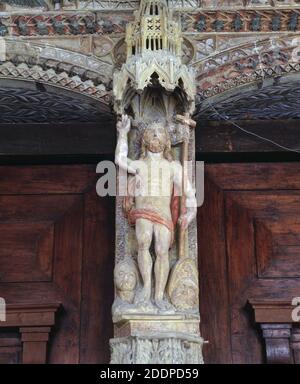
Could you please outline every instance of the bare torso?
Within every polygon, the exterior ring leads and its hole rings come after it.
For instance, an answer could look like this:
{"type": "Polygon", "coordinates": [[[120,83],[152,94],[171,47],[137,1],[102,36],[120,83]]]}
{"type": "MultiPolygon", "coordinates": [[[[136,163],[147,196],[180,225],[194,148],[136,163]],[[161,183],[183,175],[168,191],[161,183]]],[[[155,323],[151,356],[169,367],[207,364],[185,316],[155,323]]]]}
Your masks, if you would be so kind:
{"type": "Polygon", "coordinates": [[[135,208],[152,211],[162,216],[164,219],[171,220],[171,210],[170,206],[173,187],[173,162],[170,162],[163,158],[157,159],[146,158],[137,162],[138,175],[137,179],[142,187],[143,188],[138,190],[144,193],[138,193],[135,197],[135,208]],[[141,164],[143,168],[141,172],[141,164]],[[146,168],[148,172],[144,172],[146,168]]]}

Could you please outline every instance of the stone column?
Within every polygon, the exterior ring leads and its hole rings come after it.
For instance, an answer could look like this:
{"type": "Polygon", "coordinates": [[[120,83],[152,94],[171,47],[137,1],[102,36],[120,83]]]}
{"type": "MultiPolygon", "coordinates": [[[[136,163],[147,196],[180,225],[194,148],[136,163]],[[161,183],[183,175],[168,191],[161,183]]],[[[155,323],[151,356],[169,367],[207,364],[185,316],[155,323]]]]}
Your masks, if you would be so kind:
{"type": "Polygon", "coordinates": [[[165,0],[142,0],[134,22],[129,24],[126,32],[127,59],[121,70],[114,75],[115,110],[118,116],[118,140],[115,159],[121,173],[119,177],[119,194],[116,199],[116,252],[114,278],[115,286],[115,300],[113,306],[114,337],[110,342],[112,354],[110,363],[153,363],[157,364],[192,363],[198,364],[203,363],[202,352],[203,340],[200,334],[199,297],[197,255],[197,240],[195,184],[195,150],[194,131],[195,123],[190,117],[194,109],[195,86],[194,73],[181,62],[182,36],[180,26],[171,16],[165,0]],[[131,195],[120,196],[121,188],[124,195],[130,190],[131,195]],[[158,169],[167,172],[160,176],[158,169]],[[146,194],[140,191],[147,186],[146,194]]]}

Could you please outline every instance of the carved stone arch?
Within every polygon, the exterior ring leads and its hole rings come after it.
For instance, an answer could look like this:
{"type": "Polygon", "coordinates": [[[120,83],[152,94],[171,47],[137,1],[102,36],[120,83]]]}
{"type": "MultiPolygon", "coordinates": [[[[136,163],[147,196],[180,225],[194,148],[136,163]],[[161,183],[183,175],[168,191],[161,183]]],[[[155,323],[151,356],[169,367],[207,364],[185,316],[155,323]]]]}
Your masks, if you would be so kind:
{"type": "Polygon", "coordinates": [[[5,57],[0,66],[0,78],[6,78],[27,81],[41,82],[46,84],[73,92],[78,93],[99,101],[104,105],[109,106],[111,101],[111,92],[112,65],[100,60],[95,57],[64,49],[51,46],[47,44],[35,43],[31,41],[19,41],[8,39],[4,39],[5,43],[5,57]]]}
{"type": "Polygon", "coordinates": [[[268,78],[261,82],[254,82],[237,87],[216,96],[203,101],[200,108],[198,108],[197,118],[203,120],[226,120],[279,119],[300,118],[300,102],[299,98],[300,86],[300,67],[298,73],[287,74],[279,78],[268,78]]]}
{"type": "Polygon", "coordinates": [[[298,56],[300,35],[294,35],[281,37],[267,38],[256,43],[250,42],[213,54],[193,64],[197,72],[197,91],[196,114],[199,119],[222,119],[217,113],[215,109],[225,116],[231,119],[268,118],[298,117],[297,109],[292,96],[298,94],[300,66],[300,56],[298,56]],[[272,111],[256,114],[262,110],[257,103],[252,112],[248,114],[244,111],[249,103],[268,98],[272,106],[272,111]],[[241,106],[244,100],[246,104],[241,107],[244,113],[234,113],[233,109],[237,110],[237,105],[241,106]],[[290,115],[285,109],[291,107],[290,115]]]}
{"type": "Polygon", "coordinates": [[[96,121],[103,116],[111,116],[111,91],[110,86],[112,69],[110,65],[94,57],[46,45],[38,44],[31,41],[16,41],[8,39],[2,39],[4,48],[0,65],[0,86],[1,104],[3,112],[0,118],[0,122],[4,123],[13,122],[51,122],[56,117],[58,121],[96,121]]]}

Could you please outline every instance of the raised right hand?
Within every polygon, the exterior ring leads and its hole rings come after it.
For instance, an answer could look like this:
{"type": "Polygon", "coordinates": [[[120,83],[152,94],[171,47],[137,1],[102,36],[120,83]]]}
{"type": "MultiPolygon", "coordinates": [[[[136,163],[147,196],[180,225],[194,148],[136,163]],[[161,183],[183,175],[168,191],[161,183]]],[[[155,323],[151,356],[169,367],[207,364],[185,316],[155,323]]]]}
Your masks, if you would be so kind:
{"type": "Polygon", "coordinates": [[[117,129],[121,134],[121,132],[128,133],[130,131],[131,123],[129,116],[127,114],[123,114],[121,120],[117,122],[117,129]]]}

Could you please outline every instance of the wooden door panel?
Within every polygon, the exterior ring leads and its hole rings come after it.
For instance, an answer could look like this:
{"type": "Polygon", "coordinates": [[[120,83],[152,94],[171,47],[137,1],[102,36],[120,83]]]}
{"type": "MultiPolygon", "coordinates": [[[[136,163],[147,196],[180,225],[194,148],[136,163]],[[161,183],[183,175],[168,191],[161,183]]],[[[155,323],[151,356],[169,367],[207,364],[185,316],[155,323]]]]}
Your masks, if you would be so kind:
{"type": "MultiPolygon", "coordinates": [[[[0,296],[5,298],[8,304],[61,302],[63,309],[58,313],[57,321],[50,338],[48,359],[50,363],[108,362],[109,351],[108,340],[112,333],[110,310],[113,292],[112,285],[113,254],[114,250],[113,201],[108,199],[98,197],[95,189],[97,178],[95,166],[75,165],[76,166],[0,167],[0,229],[1,233],[0,244],[0,296]]],[[[10,358],[3,355],[6,350],[2,349],[2,359],[10,358]]]]}
{"type": "Polygon", "coordinates": [[[13,195],[44,194],[50,195],[51,194],[81,194],[92,185],[95,178],[95,166],[70,165],[46,166],[41,165],[37,166],[4,166],[0,167],[0,195],[13,195]]]}
{"type": "MultiPolygon", "coordinates": [[[[61,302],[63,306],[50,339],[48,361],[55,363],[95,363],[108,362],[109,356],[108,340],[112,336],[111,307],[113,295],[114,231],[114,199],[98,198],[95,189],[97,177],[94,166],[72,166],[0,167],[0,228],[2,235],[0,241],[0,293],[9,303],[38,303],[61,302]]],[[[260,363],[265,361],[262,336],[255,323],[247,301],[250,297],[256,299],[267,298],[279,300],[289,300],[300,293],[298,252],[300,235],[299,207],[300,195],[300,164],[289,164],[228,164],[210,165],[206,166],[205,191],[205,201],[198,213],[201,325],[203,336],[211,342],[205,348],[205,362],[224,363],[260,363]]],[[[15,360],[14,353],[8,359],[15,360]]]]}
{"type": "Polygon", "coordinates": [[[206,348],[205,355],[207,362],[261,363],[265,361],[264,344],[261,333],[253,318],[253,314],[247,303],[249,298],[257,299],[282,300],[291,302],[292,298],[299,296],[300,288],[299,276],[300,272],[299,246],[300,232],[300,164],[229,164],[207,165],[205,176],[205,203],[199,211],[199,247],[201,286],[202,333],[212,342],[206,348]],[[210,284],[206,280],[211,279],[210,284]],[[212,330],[209,324],[213,324],[212,330]]]}
{"type": "Polygon", "coordinates": [[[20,223],[0,223],[0,231],[1,235],[0,246],[0,278],[1,282],[16,282],[51,281],[53,248],[54,242],[54,231],[51,222],[40,222],[30,223],[26,222],[20,223]]]}
{"type": "Polygon", "coordinates": [[[83,363],[90,363],[109,362],[110,358],[109,343],[109,339],[113,334],[111,308],[114,296],[113,279],[114,253],[114,222],[115,218],[114,205],[114,198],[108,198],[104,199],[105,204],[100,204],[95,200],[95,196],[94,190],[90,190],[85,196],[84,204],[85,208],[84,252],[85,257],[83,262],[82,285],[83,297],[81,311],[81,357],[80,361],[83,363]]]}
{"type": "Polygon", "coordinates": [[[12,332],[1,332],[0,335],[0,364],[16,364],[21,362],[21,341],[19,336],[18,333],[13,330],[10,331],[12,332]]]}
{"type": "Polygon", "coordinates": [[[204,356],[205,362],[212,363],[222,363],[226,364],[232,362],[231,348],[230,315],[227,276],[227,266],[225,240],[225,221],[224,200],[222,189],[218,188],[212,180],[207,175],[207,170],[206,168],[205,189],[205,198],[204,205],[198,211],[198,242],[199,262],[200,284],[200,299],[201,329],[203,337],[210,343],[204,346],[204,356]]]}

